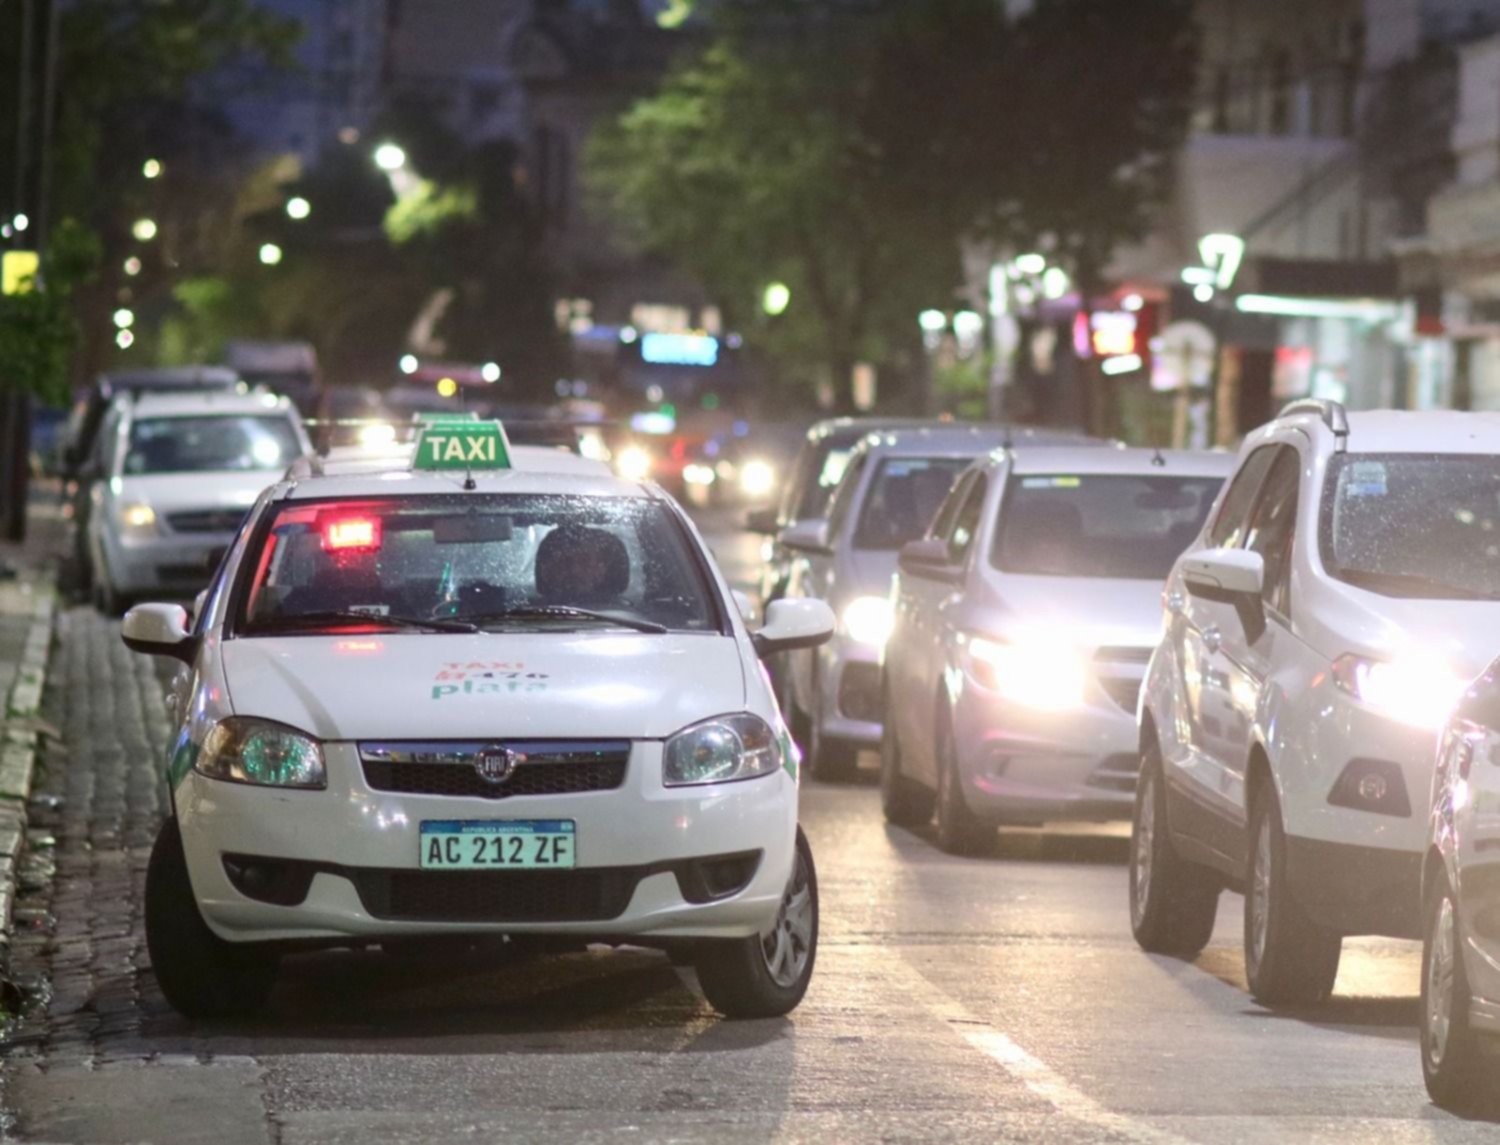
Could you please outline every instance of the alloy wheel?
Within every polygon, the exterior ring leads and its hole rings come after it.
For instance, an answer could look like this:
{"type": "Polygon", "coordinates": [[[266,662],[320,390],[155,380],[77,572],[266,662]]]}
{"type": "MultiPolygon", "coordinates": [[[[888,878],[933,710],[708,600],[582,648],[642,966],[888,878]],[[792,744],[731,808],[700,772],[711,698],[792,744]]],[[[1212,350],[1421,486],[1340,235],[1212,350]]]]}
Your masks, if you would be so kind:
{"type": "Polygon", "coordinates": [[[1264,960],[1268,937],[1271,903],[1272,861],[1271,819],[1267,816],[1262,818],[1257,836],[1250,886],[1251,947],[1257,964],[1264,960]]]}
{"type": "Polygon", "coordinates": [[[1428,962],[1426,989],[1427,1053],[1430,1067],[1434,1070],[1441,1069],[1447,1052],[1453,1017],[1455,962],[1457,957],[1455,916],[1451,897],[1445,894],[1438,908],[1431,937],[1432,947],[1428,962]]]}
{"type": "Polygon", "coordinates": [[[762,937],[761,948],[769,976],[779,987],[788,988],[796,984],[805,972],[811,955],[814,907],[806,863],[799,849],[796,856],[794,870],[780,905],[776,919],[770,931],[762,937]]]}
{"type": "Polygon", "coordinates": [[[1154,778],[1148,773],[1142,776],[1140,781],[1139,810],[1135,827],[1134,864],[1131,872],[1136,892],[1132,901],[1133,920],[1137,927],[1142,927],[1151,889],[1154,836],[1154,778]]]}

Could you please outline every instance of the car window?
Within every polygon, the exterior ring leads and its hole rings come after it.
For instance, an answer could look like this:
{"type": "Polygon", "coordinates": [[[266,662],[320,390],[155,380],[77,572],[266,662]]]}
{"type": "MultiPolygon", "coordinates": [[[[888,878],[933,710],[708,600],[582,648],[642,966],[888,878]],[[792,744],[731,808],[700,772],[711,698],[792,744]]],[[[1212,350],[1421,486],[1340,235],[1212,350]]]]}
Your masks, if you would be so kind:
{"type": "Polygon", "coordinates": [[[1291,557],[1294,543],[1300,473],[1300,460],[1295,448],[1280,446],[1275,449],[1277,454],[1250,515],[1244,543],[1245,550],[1261,554],[1264,564],[1263,597],[1267,605],[1285,615],[1289,614],[1291,557]]]}
{"type": "Polygon", "coordinates": [[[789,502],[791,509],[788,523],[798,520],[823,518],[829,515],[832,500],[852,457],[854,443],[843,435],[831,434],[808,446],[809,456],[799,460],[798,487],[789,502]]]}
{"type": "Polygon", "coordinates": [[[960,479],[949,492],[934,518],[930,531],[931,537],[945,541],[950,541],[956,519],[965,497],[975,477],[970,475],[960,479]]]}
{"type": "Polygon", "coordinates": [[[955,565],[965,564],[979,528],[987,491],[987,479],[977,474],[972,482],[956,516],[951,534],[947,539],[950,562],[955,565]]]}
{"type": "Polygon", "coordinates": [[[282,470],[302,452],[294,427],[286,416],[220,415],[144,418],[133,422],[121,471],[125,476],[196,472],[282,470]]]}
{"type": "Polygon", "coordinates": [[[372,616],[462,620],[534,628],[576,627],[587,622],[564,615],[566,609],[584,609],[685,631],[716,630],[718,609],[684,529],[666,506],[640,498],[476,494],[460,497],[424,497],[283,503],[241,565],[253,570],[239,620],[246,634],[309,630],[298,618],[331,611],[351,610],[372,616]],[[504,612],[528,609],[534,614],[501,620],[504,612]],[[538,608],[559,610],[551,617],[534,613],[538,608]]]}
{"type": "Polygon", "coordinates": [[[841,477],[827,510],[829,527],[828,534],[830,538],[839,537],[852,509],[858,490],[864,469],[868,461],[868,454],[862,453],[847,466],[840,468],[841,477]]]}
{"type": "Polygon", "coordinates": [[[1031,575],[1162,580],[1201,529],[1222,484],[1220,477],[1143,474],[1059,474],[1013,475],[1007,484],[990,559],[993,566],[1003,572],[1031,575]]]}
{"type": "Polygon", "coordinates": [[[1210,548],[1236,548],[1242,546],[1248,514],[1264,477],[1275,457],[1277,446],[1262,446],[1253,452],[1233,476],[1222,505],[1207,538],[1210,548]]]}
{"type": "Polygon", "coordinates": [[[887,457],[881,461],[864,497],[854,537],[854,548],[863,550],[893,551],[925,534],[955,480],[972,462],[971,458],[929,458],[887,457]]]}

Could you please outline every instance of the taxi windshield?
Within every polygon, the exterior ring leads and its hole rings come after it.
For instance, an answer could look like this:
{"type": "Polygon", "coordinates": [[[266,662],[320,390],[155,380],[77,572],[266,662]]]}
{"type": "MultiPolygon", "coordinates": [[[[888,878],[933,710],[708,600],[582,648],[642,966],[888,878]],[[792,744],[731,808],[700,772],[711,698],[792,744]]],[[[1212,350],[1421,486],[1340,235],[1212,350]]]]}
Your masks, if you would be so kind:
{"type": "Polygon", "coordinates": [[[1162,580],[1169,574],[1175,560],[1198,535],[1222,483],[1222,478],[1116,474],[1081,475],[1014,475],[1007,486],[990,563],[1001,572],[1029,575],[1162,580]]]}
{"type": "Polygon", "coordinates": [[[1330,460],[1321,526],[1321,557],[1331,577],[1386,596],[1428,599],[1492,599],[1500,597],[1500,458],[1488,455],[1342,454],[1330,460]]]}
{"type": "Polygon", "coordinates": [[[440,631],[628,629],[645,632],[718,630],[717,610],[701,564],[682,526],[665,506],[643,499],[514,494],[291,502],[276,510],[246,563],[251,572],[238,620],[244,635],[311,633],[360,626],[440,631]]]}
{"type": "Polygon", "coordinates": [[[128,447],[122,464],[126,476],[195,472],[282,470],[302,452],[291,421],[286,416],[220,415],[144,418],[131,424],[128,447]]]}

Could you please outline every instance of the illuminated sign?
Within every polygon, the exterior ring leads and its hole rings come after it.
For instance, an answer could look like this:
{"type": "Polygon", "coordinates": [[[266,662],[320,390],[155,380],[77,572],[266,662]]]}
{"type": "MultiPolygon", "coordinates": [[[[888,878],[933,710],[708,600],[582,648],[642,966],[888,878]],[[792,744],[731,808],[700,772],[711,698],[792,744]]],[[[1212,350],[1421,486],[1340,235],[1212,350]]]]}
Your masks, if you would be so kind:
{"type": "Polygon", "coordinates": [[[1101,311],[1091,315],[1090,320],[1092,349],[1095,354],[1101,357],[1137,354],[1137,315],[1127,311],[1101,311]]]}
{"type": "Polygon", "coordinates": [[[424,427],[418,442],[413,468],[420,470],[473,469],[510,469],[509,443],[499,422],[432,421],[424,427]]]}
{"type": "Polygon", "coordinates": [[[36,251],[14,250],[4,252],[0,257],[0,294],[11,295],[27,292],[31,289],[33,280],[39,269],[39,257],[36,251]]]}
{"type": "Polygon", "coordinates": [[[718,339],[708,335],[647,333],[641,336],[640,344],[642,360],[650,364],[711,367],[717,363],[719,351],[718,339]]]}

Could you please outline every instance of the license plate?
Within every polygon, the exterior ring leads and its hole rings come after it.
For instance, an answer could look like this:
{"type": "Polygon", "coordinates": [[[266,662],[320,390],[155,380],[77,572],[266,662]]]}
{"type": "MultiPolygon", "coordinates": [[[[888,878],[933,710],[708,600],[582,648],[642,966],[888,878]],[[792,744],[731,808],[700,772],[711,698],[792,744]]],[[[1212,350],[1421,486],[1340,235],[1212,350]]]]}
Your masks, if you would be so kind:
{"type": "Polygon", "coordinates": [[[512,821],[423,821],[420,826],[420,868],[430,870],[461,870],[571,868],[575,866],[576,822],[569,820],[512,821]]]}

